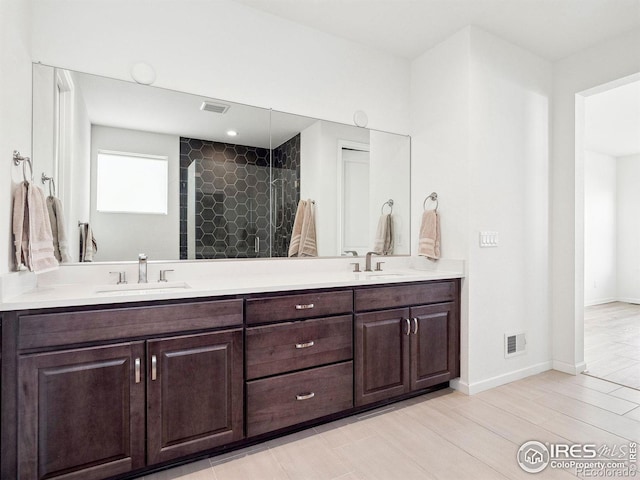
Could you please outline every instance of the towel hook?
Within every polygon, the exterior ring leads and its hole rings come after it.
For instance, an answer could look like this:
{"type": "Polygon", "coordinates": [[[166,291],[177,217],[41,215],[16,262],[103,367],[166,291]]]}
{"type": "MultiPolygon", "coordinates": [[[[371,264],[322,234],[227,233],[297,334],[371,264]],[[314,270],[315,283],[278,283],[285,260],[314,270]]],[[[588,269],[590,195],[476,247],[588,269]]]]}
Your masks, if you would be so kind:
{"type": "Polygon", "coordinates": [[[41,176],[41,180],[42,184],[45,184],[48,180],[49,184],[49,196],[51,197],[55,197],[56,193],[56,187],[54,178],[48,176],[43,172],[41,176]]]}
{"type": "Polygon", "coordinates": [[[435,201],[436,205],[434,210],[437,211],[438,207],[438,195],[436,192],[432,192],[431,194],[426,197],[423,203],[423,210],[426,210],[426,204],[427,200],[435,201]]]}
{"type": "Polygon", "coordinates": [[[13,150],[13,159],[14,165],[18,166],[22,162],[23,170],[23,177],[25,182],[30,182],[33,178],[33,168],[31,159],[27,156],[22,156],[18,150],[13,150]],[[28,164],[31,172],[29,177],[27,177],[26,172],[26,164],[28,164]]]}
{"type": "Polygon", "coordinates": [[[394,213],[393,212],[393,207],[394,203],[393,199],[389,199],[389,200],[383,203],[381,209],[381,214],[384,214],[384,206],[387,205],[390,207],[390,214],[394,213]]]}

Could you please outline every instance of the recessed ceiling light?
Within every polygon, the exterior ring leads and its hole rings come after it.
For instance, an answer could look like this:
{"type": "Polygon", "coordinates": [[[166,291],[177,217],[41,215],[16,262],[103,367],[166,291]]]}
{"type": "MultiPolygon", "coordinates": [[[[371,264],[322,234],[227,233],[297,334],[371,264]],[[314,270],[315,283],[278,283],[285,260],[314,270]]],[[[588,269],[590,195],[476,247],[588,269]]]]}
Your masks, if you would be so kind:
{"type": "Polygon", "coordinates": [[[225,133],[229,136],[234,137],[238,135],[238,132],[234,130],[229,130],[225,133]]]}

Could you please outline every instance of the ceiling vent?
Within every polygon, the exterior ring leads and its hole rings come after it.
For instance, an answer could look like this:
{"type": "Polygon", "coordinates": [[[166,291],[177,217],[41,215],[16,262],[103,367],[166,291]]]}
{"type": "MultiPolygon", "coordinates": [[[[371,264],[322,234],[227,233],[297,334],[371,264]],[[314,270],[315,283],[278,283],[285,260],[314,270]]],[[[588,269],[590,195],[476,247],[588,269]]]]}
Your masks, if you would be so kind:
{"type": "Polygon", "coordinates": [[[204,101],[200,108],[202,111],[206,111],[221,114],[225,114],[231,106],[221,103],[217,103],[206,101],[204,101]]]}

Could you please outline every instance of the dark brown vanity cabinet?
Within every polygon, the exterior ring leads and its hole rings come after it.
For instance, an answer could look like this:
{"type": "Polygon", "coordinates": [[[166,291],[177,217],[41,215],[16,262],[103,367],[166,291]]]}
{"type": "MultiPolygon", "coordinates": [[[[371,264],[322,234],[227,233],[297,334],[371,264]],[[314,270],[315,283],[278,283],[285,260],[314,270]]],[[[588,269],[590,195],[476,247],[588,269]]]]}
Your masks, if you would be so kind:
{"type": "Polygon", "coordinates": [[[341,291],[257,298],[247,300],[247,325],[253,325],[264,322],[264,326],[254,326],[246,328],[246,355],[247,435],[251,437],[339,412],[351,409],[353,405],[353,316],[353,290],[347,289],[341,291]]]}
{"type": "Polygon", "coordinates": [[[136,342],[89,348],[21,356],[18,362],[20,385],[18,395],[19,415],[18,460],[19,479],[63,478],[97,480],[145,466],[145,434],[144,429],[145,407],[145,386],[143,378],[139,382],[136,367],[144,357],[144,342],[136,342]]]}
{"type": "MultiPolygon", "coordinates": [[[[85,337],[102,337],[110,330],[119,328],[122,337],[139,328],[139,322],[154,315],[157,323],[150,329],[162,334],[163,320],[174,317],[163,326],[165,330],[205,325],[211,328],[237,323],[238,327],[202,333],[163,336],[128,342],[23,354],[18,355],[18,479],[102,479],[206,450],[243,438],[243,354],[242,301],[182,305],[180,314],[173,308],[149,307],[129,309],[129,315],[122,309],[84,312],[85,337]]],[[[45,330],[36,338],[31,335],[35,322],[53,334],[70,328],[83,316],[73,313],[25,316],[19,342],[35,345],[52,342],[45,330]]]]}
{"type": "Polygon", "coordinates": [[[94,480],[129,477],[186,457],[241,446],[272,435],[375,407],[381,403],[441,387],[459,375],[459,279],[427,282],[246,295],[241,297],[168,302],[159,305],[139,304],[104,307],[65,308],[7,313],[2,316],[2,477],[26,480],[94,480]]]}
{"type": "Polygon", "coordinates": [[[375,310],[364,313],[357,313],[355,319],[355,405],[359,406],[381,401],[446,382],[459,375],[459,338],[457,293],[458,289],[456,281],[431,284],[385,287],[355,290],[356,311],[375,310]],[[429,305],[418,305],[427,302],[435,302],[429,305]]]}
{"type": "Polygon", "coordinates": [[[241,439],[243,435],[243,362],[242,329],[213,333],[147,341],[147,360],[150,364],[147,385],[147,456],[150,465],[206,450],[241,439]]]}

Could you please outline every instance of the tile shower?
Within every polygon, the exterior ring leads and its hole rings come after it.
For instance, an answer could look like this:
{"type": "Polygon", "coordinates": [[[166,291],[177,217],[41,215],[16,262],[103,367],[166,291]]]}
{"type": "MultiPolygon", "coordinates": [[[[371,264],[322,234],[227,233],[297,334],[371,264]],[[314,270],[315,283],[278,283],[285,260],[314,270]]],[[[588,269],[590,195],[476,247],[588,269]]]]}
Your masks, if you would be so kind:
{"type": "Polygon", "coordinates": [[[298,134],[272,150],[264,148],[180,137],[180,259],[248,258],[277,256],[286,256],[300,190],[300,135],[298,134]]]}

